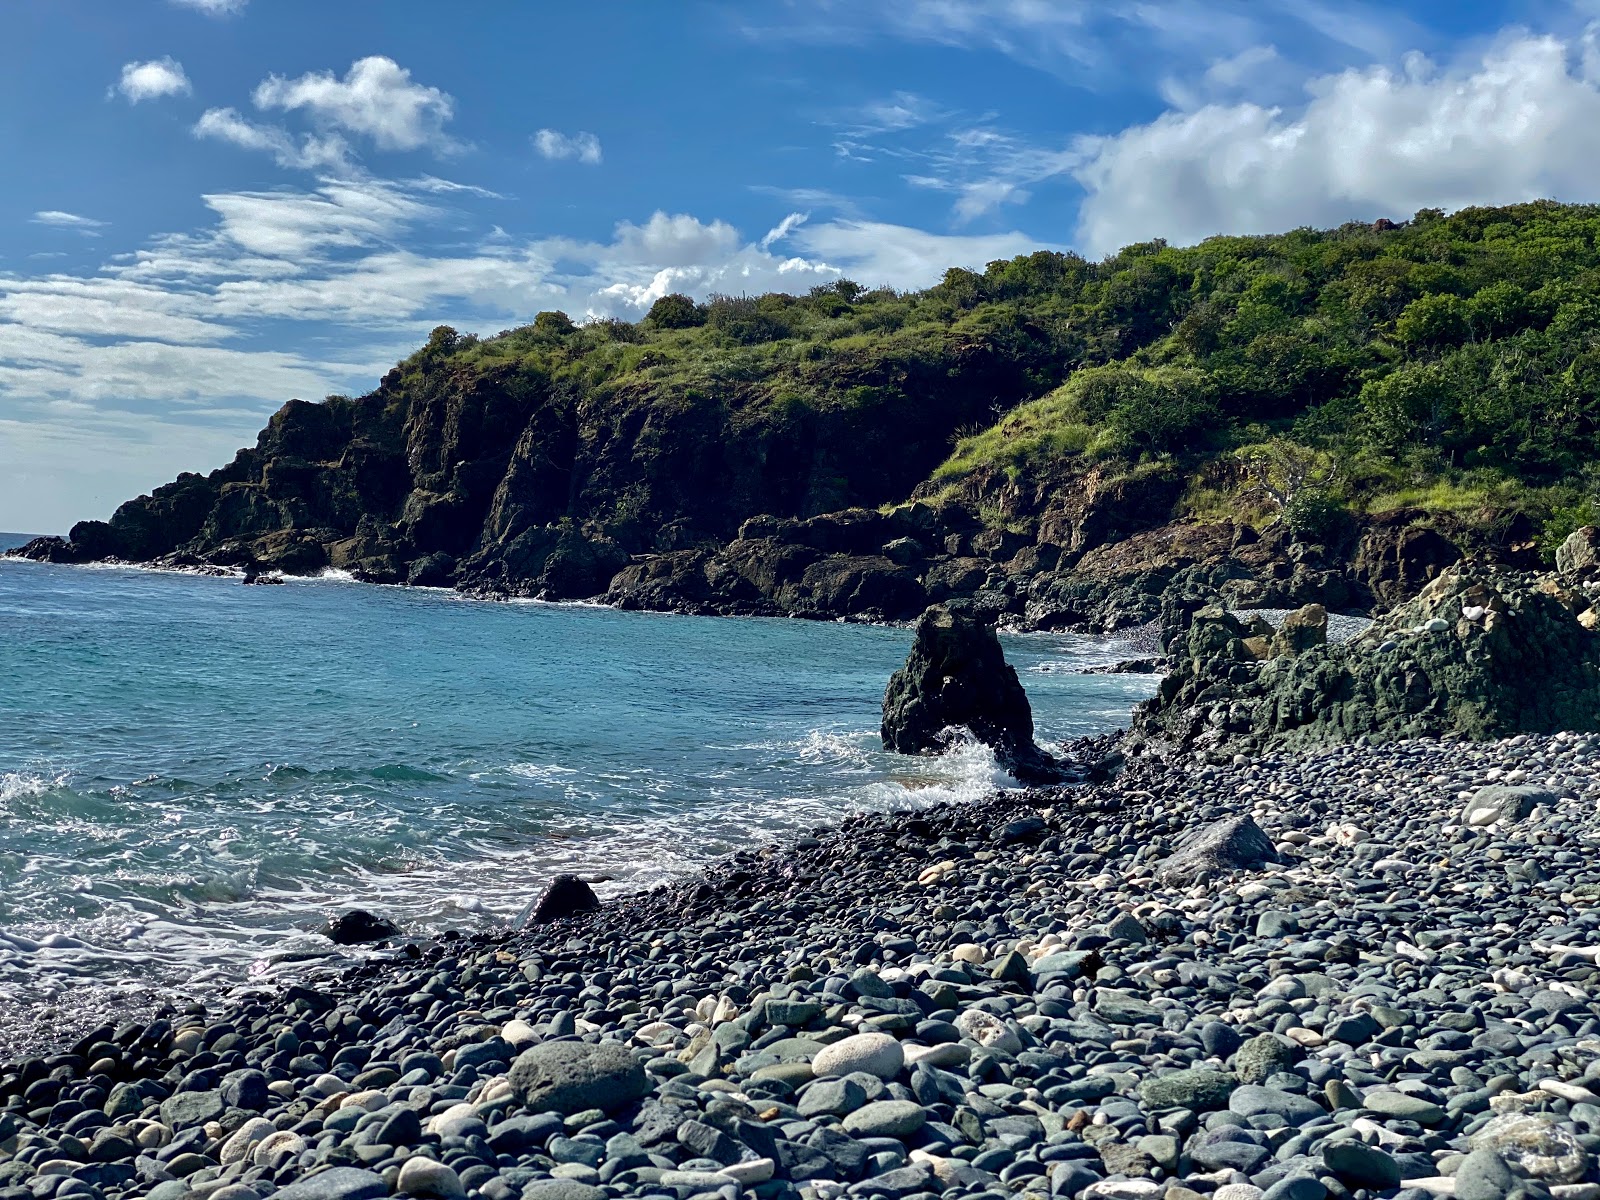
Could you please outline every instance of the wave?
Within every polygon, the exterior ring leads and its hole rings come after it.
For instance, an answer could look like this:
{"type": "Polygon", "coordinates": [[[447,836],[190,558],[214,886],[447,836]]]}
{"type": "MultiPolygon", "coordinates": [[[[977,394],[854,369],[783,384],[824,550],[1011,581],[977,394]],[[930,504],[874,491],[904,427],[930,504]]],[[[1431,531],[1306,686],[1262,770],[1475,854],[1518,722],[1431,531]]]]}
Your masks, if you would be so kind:
{"type": "Polygon", "coordinates": [[[65,787],[70,776],[68,772],[49,774],[24,769],[20,771],[0,773],[0,805],[17,800],[34,798],[65,787]]]}

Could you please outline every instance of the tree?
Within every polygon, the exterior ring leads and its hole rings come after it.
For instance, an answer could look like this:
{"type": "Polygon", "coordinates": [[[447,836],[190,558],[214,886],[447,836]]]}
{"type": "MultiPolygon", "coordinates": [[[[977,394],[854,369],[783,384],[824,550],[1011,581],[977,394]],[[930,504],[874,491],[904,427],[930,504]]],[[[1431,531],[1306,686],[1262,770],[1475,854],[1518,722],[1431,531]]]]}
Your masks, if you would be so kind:
{"type": "Polygon", "coordinates": [[[644,321],[658,329],[680,329],[697,327],[706,323],[706,311],[689,296],[679,293],[670,293],[655,300],[644,321]]]}

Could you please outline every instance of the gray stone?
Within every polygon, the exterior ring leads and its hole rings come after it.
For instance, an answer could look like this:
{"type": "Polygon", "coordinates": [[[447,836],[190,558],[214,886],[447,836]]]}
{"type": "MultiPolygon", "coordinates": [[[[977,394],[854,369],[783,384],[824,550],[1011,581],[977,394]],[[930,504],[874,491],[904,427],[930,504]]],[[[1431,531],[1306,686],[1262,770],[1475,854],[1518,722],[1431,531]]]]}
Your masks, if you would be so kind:
{"type": "Polygon", "coordinates": [[[859,1138],[874,1137],[904,1138],[919,1131],[927,1123],[927,1115],[922,1106],[911,1101],[885,1100],[867,1104],[844,1117],[842,1127],[846,1133],[859,1138]]]}
{"type": "Polygon", "coordinates": [[[1144,1103],[1152,1109],[1183,1108],[1202,1111],[1224,1107],[1239,1081],[1232,1074],[1205,1068],[1191,1068],[1147,1079],[1139,1085],[1139,1094],[1144,1103]]]}
{"type": "Polygon", "coordinates": [[[1515,822],[1525,819],[1539,804],[1554,806],[1559,800],[1554,794],[1545,789],[1529,785],[1488,785],[1478,789],[1463,807],[1461,818],[1463,825],[1481,826],[1499,822],[1515,822]]]}
{"type": "Polygon", "coordinates": [[[1354,1139],[1341,1139],[1327,1142],[1322,1149],[1323,1162],[1340,1180],[1348,1185],[1382,1190],[1397,1187],[1401,1180],[1401,1170],[1395,1159],[1387,1152],[1354,1139]]]}
{"type": "Polygon", "coordinates": [[[1501,1200],[1517,1186],[1518,1178],[1494,1149],[1482,1148],[1469,1153],[1461,1162],[1454,1175],[1456,1200],[1501,1200]]]}
{"type": "Polygon", "coordinates": [[[1243,815],[1221,819],[1186,836],[1160,867],[1161,878],[1168,883],[1186,882],[1202,874],[1252,869],[1279,862],[1279,856],[1271,841],[1251,816],[1243,815]]]}
{"type": "Polygon", "coordinates": [[[1302,1125],[1328,1115],[1325,1110],[1310,1098],[1268,1087],[1246,1084],[1234,1090],[1228,1100],[1228,1110],[1238,1115],[1248,1117],[1271,1115],[1279,1117],[1289,1124],[1302,1125]]]}
{"type": "Polygon", "coordinates": [[[568,1115],[590,1109],[615,1110],[645,1095],[649,1087],[642,1065],[627,1049],[615,1042],[590,1043],[564,1041],[543,1043],[522,1052],[512,1064],[507,1077],[514,1094],[530,1111],[557,1111],[568,1115]]]}
{"type": "Polygon", "coordinates": [[[274,1200],[378,1200],[389,1195],[389,1189],[382,1176],[369,1171],[351,1167],[335,1167],[300,1179],[274,1193],[274,1200]]]}
{"type": "Polygon", "coordinates": [[[1291,1069],[1297,1057],[1296,1049],[1284,1039],[1271,1034],[1261,1034],[1243,1043],[1233,1056],[1235,1072],[1241,1080],[1247,1083],[1261,1083],[1273,1074],[1291,1069]]]}

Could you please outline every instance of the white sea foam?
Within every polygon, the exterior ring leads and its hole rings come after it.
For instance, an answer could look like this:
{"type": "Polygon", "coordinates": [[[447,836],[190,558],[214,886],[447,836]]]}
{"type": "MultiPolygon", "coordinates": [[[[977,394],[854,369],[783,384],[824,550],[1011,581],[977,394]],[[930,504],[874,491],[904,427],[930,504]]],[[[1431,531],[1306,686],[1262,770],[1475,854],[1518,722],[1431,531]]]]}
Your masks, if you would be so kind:
{"type": "Polygon", "coordinates": [[[40,796],[66,785],[68,778],[67,773],[52,774],[36,771],[22,770],[11,772],[0,773],[0,804],[40,796]]]}

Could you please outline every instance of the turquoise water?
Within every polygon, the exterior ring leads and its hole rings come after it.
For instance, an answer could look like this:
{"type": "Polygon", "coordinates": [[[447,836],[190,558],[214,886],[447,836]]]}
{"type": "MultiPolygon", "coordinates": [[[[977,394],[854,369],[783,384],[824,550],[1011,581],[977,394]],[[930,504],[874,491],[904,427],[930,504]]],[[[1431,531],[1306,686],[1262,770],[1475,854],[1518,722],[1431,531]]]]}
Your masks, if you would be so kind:
{"type": "MultiPolygon", "coordinates": [[[[628,613],[587,606],[477,603],[443,592],[370,587],[330,578],[248,589],[229,579],[114,568],[69,568],[0,560],[0,1000],[33,1005],[160,986],[214,992],[279,969],[281,961],[330,949],[312,930],[329,914],[354,905],[385,913],[410,931],[503,927],[559,869],[611,875],[601,894],[653,883],[739,847],[784,837],[844,813],[974,795],[1008,782],[980,747],[933,761],[884,754],[875,734],[883,685],[910,645],[907,629],[628,613]]],[[[1042,741],[1117,728],[1153,685],[1148,677],[1074,673],[1127,655],[1118,642],[1057,635],[1010,638],[1006,648],[1031,694],[1042,741]]]]}

